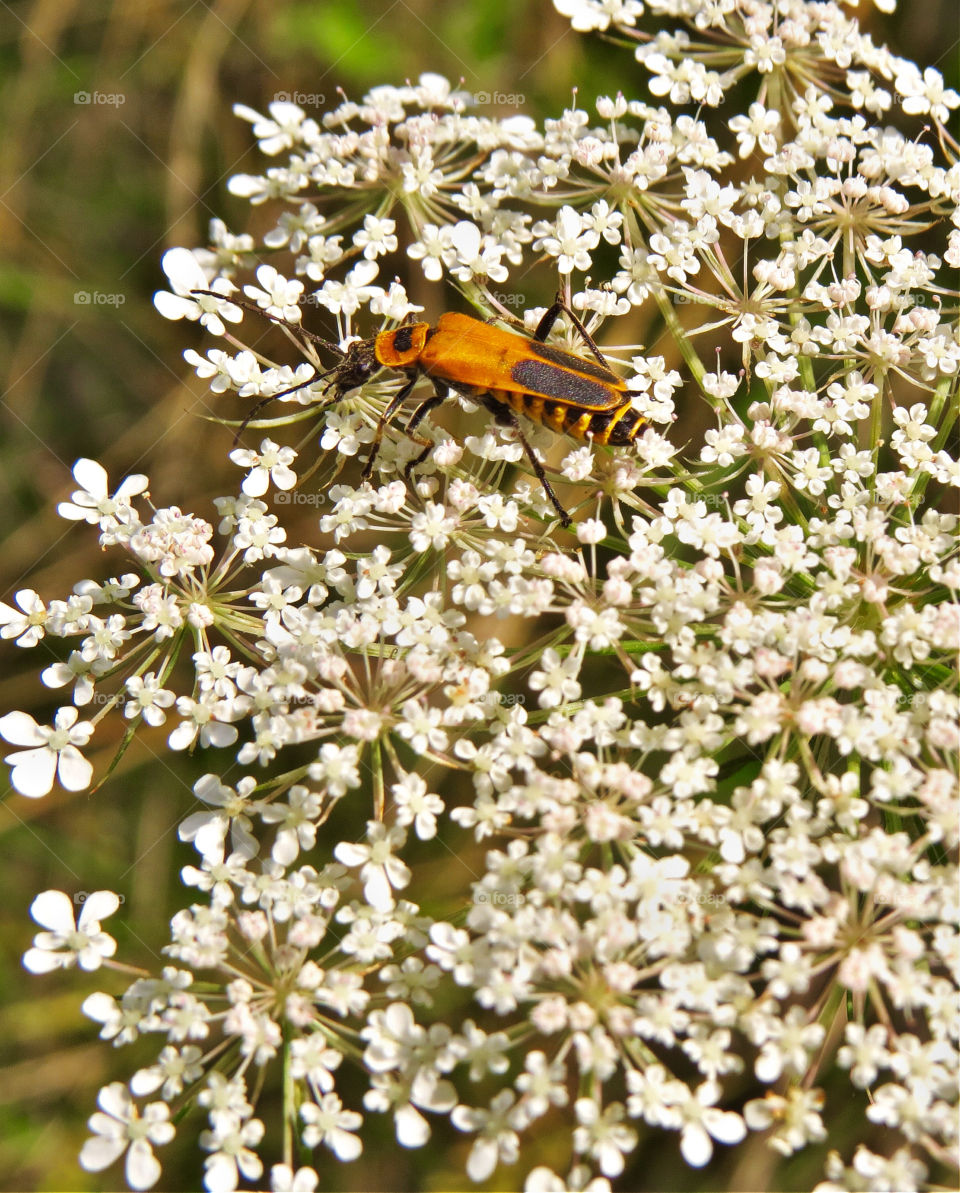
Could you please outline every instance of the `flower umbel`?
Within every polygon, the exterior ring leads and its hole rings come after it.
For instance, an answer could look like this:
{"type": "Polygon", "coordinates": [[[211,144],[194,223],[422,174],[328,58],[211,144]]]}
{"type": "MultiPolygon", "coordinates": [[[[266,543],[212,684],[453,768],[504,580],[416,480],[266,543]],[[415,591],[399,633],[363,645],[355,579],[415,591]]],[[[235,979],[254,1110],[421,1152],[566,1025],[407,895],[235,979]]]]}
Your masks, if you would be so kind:
{"type": "MultiPolygon", "coordinates": [[[[181,754],[204,750],[180,838],[195,850],[160,971],[84,1001],[104,1040],[156,1039],[155,1056],[137,1061],[129,1089],[157,1100],[138,1113],[125,1086],[107,1086],[80,1161],[97,1172],[127,1151],[127,1183],[143,1189],[160,1179],[152,1147],[170,1139],[169,1109],[202,1108],[205,1188],[232,1191],[243,1181],[311,1192],[331,1163],[364,1162],[365,1115],[387,1115],[401,1149],[423,1148],[441,1118],[463,1133],[462,1162],[470,1181],[524,1181],[527,1190],[636,1188],[662,1139],[707,1180],[756,1132],[780,1160],[814,1144],[833,1146],[819,1191],[948,1187],[956,1178],[957,812],[960,610],[955,506],[960,165],[948,120],[960,101],[939,75],[876,45],[839,4],[557,3],[576,29],[610,30],[633,49],[650,94],[608,96],[545,121],[499,116],[434,74],[311,115],[286,100],[239,110],[269,160],[261,173],[233,177],[230,191],[261,207],[262,243],[214,224],[208,248],[169,250],[158,312],[202,327],[218,346],[185,354],[229,419],[271,431],[231,455],[244,474],[211,514],[148,504],[145,478],[130,477],[113,496],[100,465],[80,460],[66,519],[99,525],[101,544],[123,562],[58,599],[24,588],[0,612],[4,637],[58,654],[42,673],[67,703],[48,727],[16,711],[0,719],[18,792],[86,788],[94,772],[80,752],[107,716],[181,754]],[[416,370],[455,284],[476,318],[509,322],[526,286],[549,302],[559,281],[563,302],[545,343],[530,339],[523,384],[482,353],[449,348],[481,381],[434,390],[416,370]],[[436,293],[424,321],[396,275],[401,252],[436,293]],[[269,360],[256,346],[267,322],[284,323],[290,361],[269,360]],[[531,1142],[547,1123],[565,1178],[537,1163],[531,1142]],[[558,348],[583,363],[557,394],[558,348]],[[543,479],[556,486],[574,525],[560,525],[543,479]],[[602,433],[629,410],[634,437],[602,433]]],[[[108,891],[88,896],[76,924],[68,896],[46,891],[32,909],[44,929],[23,960],[32,971],[98,967],[115,949],[96,921],[117,907],[108,891]]],[[[522,311],[528,333],[541,326],[542,307],[522,311]]]]}

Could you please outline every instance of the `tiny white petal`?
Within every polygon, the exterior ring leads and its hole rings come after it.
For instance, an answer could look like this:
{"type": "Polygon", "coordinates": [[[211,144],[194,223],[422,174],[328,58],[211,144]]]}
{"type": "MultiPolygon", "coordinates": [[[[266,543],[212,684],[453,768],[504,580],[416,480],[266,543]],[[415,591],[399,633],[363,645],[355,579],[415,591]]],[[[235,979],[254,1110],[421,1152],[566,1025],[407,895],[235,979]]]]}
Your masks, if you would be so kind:
{"type": "Polygon", "coordinates": [[[87,493],[96,498],[106,498],[109,494],[109,485],[108,474],[101,464],[90,458],[80,458],[76,462],[72,471],[75,479],[87,493]]]}
{"type": "Polygon", "coordinates": [[[88,895],[83,904],[78,923],[81,930],[91,923],[97,922],[110,916],[115,913],[120,904],[119,896],[110,890],[99,890],[88,895]]]}
{"type": "Polygon", "coordinates": [[[694,1167],[702,1167],[709,1161],[713,1153],[713,1147],[710,1137],[704,1128],[697,1123],[690,1123],[683,1130],[681,1138],[681,1152],[687,1163],[694,1167]]]}
{"type": "Polygon", "coordinates": [[[359,866],[368,860],[369,854],[369,848],[363,845],[349,842],[341,842],[334,848],[334,856],[343,864],[349,866],[359,866]]]}
{"type": "Polygon", "coordinates": [[[75,925],[74,906],[68,895],[58,890],[47,890],[36,897],[30,907],[30,914],[35,921],[51,931],[62,933],[73,932],[75,925]]]}
{"type": "Polygon", "coordinates": [[[53,785],[58,759],[57,754],[44,747],[9,756],[8,761],[13,761],[13,769],[11,773],[11,782],[20,794],[32,798],[37,798],[48,794],[53,785]]]}
{"type": "Polygon", "coordinates": [[[475,1182],[487,1180],[496,1168],[498,1156],[498,1147],[494,1140],[478,1138],[472,1148],[467,1161],[467,1174],[475,1182]]]}
{"type": "Polygon", "coordinates": [[[22,957],[22,966],[30,972],[38,975],[51,972],[61,967],[64,954],[37,948],[30,948],[22,957]]]}
{"type": "Polygon", "coordinates": [[[32,746],[41,745],[45,740],[39,732],[39,728],[35,719],[25,712],[14,711],[0,718],[0,736],[13,745],[32,746]]]}
{"type": "Polygon", "coordinates": [[[61,785],[68,791],[80,791],[88,788],[93,772],[93,765],[83,757],[73,745],[67,745],[60,751],[57,772],[61,785]]]}
{"type": "Polygon", "coordinates": [[[146,1190],[153,1186],[160,1177],[162,1169],[149,1144],[146,1140],[141,1139],[132,1141],[128,1152],[125,1169],[126,1181],[133,1190],[146,1190]]]}
{"type": "Polygon", "coordinates": [[[122,1138],[109,1138],[99,1135],[87,1140],[82,1147],[79,1158],[80,1165],[87,1171],[96,1172],[104,1170],[112,1164],[122,1155],[126,1145],[126,1140],[122,1138]]]}
{"type": "Polygon", "coordinates": [[[395,1115],[395,1124],[398,1143],[405,1147],[420,1147],[427,1143],[430,1136],[430,1128],[425,1118],[413,1106],[409,1104],[398,1109],[395,1115]]]}

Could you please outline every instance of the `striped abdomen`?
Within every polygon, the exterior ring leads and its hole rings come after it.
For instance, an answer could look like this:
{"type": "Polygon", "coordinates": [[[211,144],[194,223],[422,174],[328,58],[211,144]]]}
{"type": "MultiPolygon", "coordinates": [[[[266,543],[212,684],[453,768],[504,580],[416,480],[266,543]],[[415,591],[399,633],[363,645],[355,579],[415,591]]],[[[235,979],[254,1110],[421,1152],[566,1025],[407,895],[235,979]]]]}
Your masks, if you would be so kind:
{"type": "Polygon", "coordinates": [[[558,433],[565,433],[576,439],[614,446],[625,445],[634,440],[644,424],[642,417],[632,404],[631,396],[625,393],[620,403],[607,410],[587,410],[582,407],[523,392],[499,389],[489,391],[494,399],[530,419],[558,433]]]}

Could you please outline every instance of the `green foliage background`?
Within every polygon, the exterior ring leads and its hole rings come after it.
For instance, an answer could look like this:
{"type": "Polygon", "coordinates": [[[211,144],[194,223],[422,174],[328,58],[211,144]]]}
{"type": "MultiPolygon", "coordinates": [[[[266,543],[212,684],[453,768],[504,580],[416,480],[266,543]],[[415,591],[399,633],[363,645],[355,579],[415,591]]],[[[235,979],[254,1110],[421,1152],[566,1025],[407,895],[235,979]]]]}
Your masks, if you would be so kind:
{"type": "MultiPolygon", "coordinates": [[[[574,33],[545,0],[377,0],[359,5],[350,0],[119,0],[36,0],[0,7],[0,501],[3,509],[2,600],[29,583],[46,599],[66,596],[77,579],[108,574],[90,528],[57,519],[54,506],[72,490],[70,467],[81,454],[101,459],[116,480],[129,471],[148,471],[157,500],[209,516],[209,496],[234,490],[238,474],[226,461],[230,432],[206,420],[211,405],[180,359],[183,348],[200,344],[195,328],[165,322],[155,313],[150,296],[164,281],[158,262],[165,247],[205,243],[209,218],[219,215],[236,232],[249,228],[250,209],[225,191],[230,174],[261,168],[248,126],[230,113],[238,100],[262,111],[278,92],[322,94],[333,107],[339,87],[355,100],[368,88],[438,70],[471,91],[503,95],[498,111],[523,110],[537,119],[559,114],[577,86],[584,107],[600,92],[646,97],[645,75],[626,52],[574,33]],[[78,92],[123,96],[120,104],[74,102],[78,92]],[[117,296],[116,304],[76,302],[76,292],[117,296]]],[[[108,885],[127,901],[117,921],[121,957],[153,966],[177,889],[177,866],[188,858],[176,839],[176,824],[190,802],[195,760],[174,771],[158,737],[140,737],[101,792],[70,795],[59,790],[34,803],[8,791],[0,816],[4,860],[0,877],[0,1189],[110,1189],[122,1179],[115,1169],[99,1176],[80,1172],[75,1161],[99,1086],[129,1074],[129,1055],[111,1053],[77,1011],[84,994],[99,987],[118,994],[125,982],[114,975],[27,977],[18,962],[32,935],[27,909],[35,893],[52,885],[71,892],[108,885]]],[[[464,1139],[441,1134],[422,1152],[400,1154],[386,1136],[355,1165],[327,1164],[321,1189],[463,1189],[464,1139]]],[[[901,12],[890,19],[870,9],[859,16],[875,37],[922,64],[937,66],[956,87],[959,22],[955,0],[901,1],[901,12]]],[[[747,1145],[719,1167],[693,1173],[663,1141],[643,1150],[618,1186],[624,1189],[769,1188],[774,1159],[765,1148],[747,1145]]],[[[35,678],[53,658],[45,643],[30,653],[5,644],[0,657],[0,711],[18,707],[46,720],[58,702],[35,678]]],[[[187,1133],[164,1153],[166,1190],[195,1188],[197,1160],[187,1133]]],[[[818,1172],[802,1159],[776,1173],[784,1188],[809,1189],[818,1172]]],[[[537,1161],[562,1167],[568,1141],[544,1137],[537,1161]]],[[[95,762],[102,773],[116,742],[103,733],[95,762]]],[[[832,1123],[835,1147],[860,1119],[832,1123]]],[[[509,1188],[509,1174],[491,1187],[509,1188]]]]}

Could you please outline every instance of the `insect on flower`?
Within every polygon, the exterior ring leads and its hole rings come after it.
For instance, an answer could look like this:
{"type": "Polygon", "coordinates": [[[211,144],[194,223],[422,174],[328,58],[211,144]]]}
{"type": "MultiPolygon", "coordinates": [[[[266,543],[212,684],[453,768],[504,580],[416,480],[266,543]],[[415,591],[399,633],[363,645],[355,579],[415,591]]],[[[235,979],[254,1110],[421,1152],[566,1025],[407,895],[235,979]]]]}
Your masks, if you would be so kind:
{"type": "MultiPolygon", "coordinates": [[[[403,432],[424,449],[405,466],[406,477],[428,456],[434,442],[416,433],[423,418],[448,398],[450,389],[485,406],[499,424],[513,428],[546,494],[566,528],[573,522],[555,495],[541,463],[524,435],[516,414],[583,441],[618,446],[630,444],[645,423],[632,401],[636,394],[612,370],[578,317],[559,298],[545,313],[532,337],[501,329],[467,315],[445,312],[434,326],[424,322],[406,324],[352,344],[344,350],[302,328],[297,329],[341,358],[334,368],[304,384],[331,377],[326,388],[334,388],[334,402],[384,369],[402,373],[408,381],[392,398],[378,420],[371,452],[361,475],[364,481],[371,476],[385,428],[390,424],[422,376],[433,382],[433,393],[414,409],[403,432]],[[569,316],[596,362],[544,343],[561,312],[569,316]]],[[[259,402],[240,426],[241,431],[261,406],[304,386],[300,385],[259,402]]],[[[209,291],[193,291],[224,298],[209,291]]]]}

